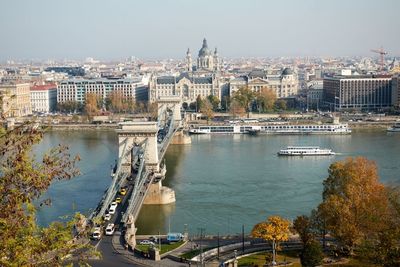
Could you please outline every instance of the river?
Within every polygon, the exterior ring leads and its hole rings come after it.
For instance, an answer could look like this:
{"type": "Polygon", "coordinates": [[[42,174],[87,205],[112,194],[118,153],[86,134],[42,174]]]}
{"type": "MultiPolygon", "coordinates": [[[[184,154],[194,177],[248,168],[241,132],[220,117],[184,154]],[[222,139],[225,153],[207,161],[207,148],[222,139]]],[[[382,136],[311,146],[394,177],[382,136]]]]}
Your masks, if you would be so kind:
{"type": "MultiPolygon", "coordinates": [[[[279,215],[293,220],[297,215],[307,214],[321,201],[322,181],[328,176],[327,169],[332,162],[350,157],[364,156],[377,162],[379,175],[385,184],[396,185],[400,183],[400,133],[388,133],[380,131],[356,131],[349,135],[338,136],[332,135],[269,135],[259,136],[237,135],[206,135],[192,136],[192,145],[170,146],[166,154],[167,176],[163,184],[175,189],[176,203],[169,205],[143,206],[137,222],[138,233],[152,233],[172,231],[182,232],[186,226],[191,234],[195,234],[204,227],[206,234],[235,234],[241,232],[242,224],[248,233],[254,224],[272,215],[279,215]],[[276,152],[290,145],[311,145],[329,148],[338,153],[334,156],[318,157],[278,157],[276,152]]],[[[97,204],[110,182],[110,166],[114,164],[117,153],[117,135],[112,131],[54,131],[46,134],[42,142],[35,150],[38,154],[60,143],[69,145],[73,154],[78,153],[82,160],[78,165],[82,174],[72,180],[54,182],[44,197],[52,198],[52,205],[40,209],[38,213],[38,222],[43,225],[78,211],[87,213],[97,204]]]]}

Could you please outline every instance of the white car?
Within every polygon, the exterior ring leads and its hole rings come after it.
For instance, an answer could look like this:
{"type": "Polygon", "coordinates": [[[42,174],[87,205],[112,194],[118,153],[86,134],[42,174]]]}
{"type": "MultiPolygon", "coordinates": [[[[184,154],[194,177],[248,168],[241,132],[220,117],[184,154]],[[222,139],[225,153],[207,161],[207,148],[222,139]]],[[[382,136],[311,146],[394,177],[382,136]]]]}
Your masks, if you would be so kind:
{"type": "Polygon", "coordinates": [[[111,215],[112,214],[108,213],[104,215],[104,221],[109,221],[111,219],[111,215]]]}
{"type": "Polygon", "coordinates": [[[91,235],[91,238],[95,240],[99,240],[101,237],[101,228],[99,227],[95,227],[94,226],[93,231],[91,235]]]}
{"type": "Polygon", "coordinates": [[[154,245],[154,243],[149,240],[142,240],[142,242],[141,240],[139,244],[144,245],[154,245]]]}
{"type": "Polygon", "coordinates": [[[118,206],[118,203],[114,201],[115,202],[112,202],[108,211],[109,214],[115,214],[117,206],[118,206]]]}
{"type": "Polygon", "coordinates": [[[116,208],[118,205],[118,203],[114,201],[113,201],[110,206],[110,208],[116,208]]]}
{"type": "Polygon", "coordinates": [[[113,223],[109,223],[111,224],[108,224],[105,230],[105,235],[113,235],[115,228],[114,224],[113,223]]]}

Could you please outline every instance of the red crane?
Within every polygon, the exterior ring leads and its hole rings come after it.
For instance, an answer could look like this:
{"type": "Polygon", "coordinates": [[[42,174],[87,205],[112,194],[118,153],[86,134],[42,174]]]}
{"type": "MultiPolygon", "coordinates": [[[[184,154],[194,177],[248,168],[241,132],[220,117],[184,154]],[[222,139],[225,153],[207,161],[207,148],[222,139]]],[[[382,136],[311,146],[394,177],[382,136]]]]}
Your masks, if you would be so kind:
{"type": "Polygon", "coordinates": [[[380,70],[382,71],[384,67],[384,56],[388,54],[382,47],[379,49],[371,49],[371,53],[372,52],[380,54],[380,70]]]}

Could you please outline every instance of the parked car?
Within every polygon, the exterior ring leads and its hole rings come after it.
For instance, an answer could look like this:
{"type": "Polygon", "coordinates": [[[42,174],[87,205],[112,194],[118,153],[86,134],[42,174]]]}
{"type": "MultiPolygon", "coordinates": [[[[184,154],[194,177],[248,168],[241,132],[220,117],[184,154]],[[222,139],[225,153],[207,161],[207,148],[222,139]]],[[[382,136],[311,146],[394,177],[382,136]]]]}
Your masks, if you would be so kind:
{"type": "Polygon", "coordinates": [[[109,223],[111,224],[108,224],[105,230],[105,234],[108,235],[113,235],[115,229],[115,225],[113,223],[109,223]]]}
{"type": "Polygon", "coordinates": [[[91,239],[96,240],[102,239],[101,238],[101,227],[94,227],[91,235],[91,239]]]}
{"type": "Polygon", "coordinates": [[[117,197],[115,200],[116,203],[121,203],[122,201],[121,197],[117,197]]]}
{"type": "Polygon", "coordinates": [[[121,188],[120,193],[119,191],[120,195],[124,196],[125,194],[126,196],[127,191],[126,188],[121,188]]]}
{"type": "Polygon", "coordinates": [[[105,220],[103,221],[109,221],[111,218],[111,214],[109,213],[107,213],[105,214],[103,219],[105,220]]]}
{"type": "Polygon", "coordinates": [[[139,244],[144,245],[154,245],[154,243],[149,240],[142,240],[142,242],[141,240],[139,244]]]}
{"type": "Polygon", "coordinates": [[[149,239],[150,241],[155,243],[158,242],[158,238],[155,236],[151,236],[149,239]]]}

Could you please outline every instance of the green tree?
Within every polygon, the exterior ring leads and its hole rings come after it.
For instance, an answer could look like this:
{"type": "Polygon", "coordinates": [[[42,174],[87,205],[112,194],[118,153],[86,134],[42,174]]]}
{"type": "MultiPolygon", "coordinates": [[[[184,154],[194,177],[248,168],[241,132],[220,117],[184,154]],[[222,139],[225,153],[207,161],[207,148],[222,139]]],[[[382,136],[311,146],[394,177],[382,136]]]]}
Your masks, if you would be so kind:
{"type": "Polygon", "coordinates": [[[276,100],[274,104],[274,108],[277,110],[286,110],[287,108],[287,103],[286,101],[282,99],[277,99],[279,100],[276,100]]]}
{"type": "Polygon", "coordinates": [[[220,103],[220,101],[218,97],[214,95],[209,95],[207,98],[211,105],[212,105],[212,109],[215,111],[217,111],[219,107],[220,103]]]}
{"type": "Polygon", "coordinates": [[[58,103],[57,106],[57,110],[59,110],[61,112],[69,113],[73,113],[82,111],[82,106],[79,102],[75,101],[64,101],[66,102],[58,103]]]}
{"type": "Polygon", "coordinates": [[[294,228],[299,235],[302,241],[304,245],[314,238],[313,232],[312,229],[312,224],[309,218],[310,217],[304,216],[306,215],[302,215],[300,216],[299,216],[294,220],[293,225],[294,228]]]}
{"type": "Polygon", "coordinates": [[[196,112],[200,112],[203,106],[203,100],[199,94],[196,99],[196,112]]]}
{"type": "Polygon", "coordinates": [[[290,224],[289,221],[278,216],[272,216],[267,219],[267,221],[261,222],[255,225],[252,230],[251,235],[256,238],[261,238],[272,242],[273,258],[273,264],[276,264],[276,251],[278,246],[280,242],[288,240],[290,232],[289,228],[290,224]]]}
{"type": "Polygon", "coordinates": [[[313,267],[321,265],[324,255],[321,246],[318,241],[313,240],[311,240],[306,243],[305,243],[301,253],[300,255],[301,265],[304,267],[313,267]]]}
{"type": "Polygon", "coordinates": [[[244,87],[241,87],[234,93],[232,97],[236,102],[238,104],[243,108],[244,108],[248,115],[247,117],[249,117],[249,114],[251,110],[251,105],[252,103],[255,99],[255,95],[253,91],[247,86],[242,86],[244,87]]]}
{"type": "MultiPolygon", "coordinates": [[[[44,132],[34,124],[26,123],[12,130],[3,130],[0,139],[0,152],[2,156],[0,162],[0,266],[37,266],[41,265],[52,266],[60,266],[65,256],[77,250],[83,250],[86,246],[74,241],[73,229],[75,229],[78,221],[74,219],[67,223],[55,222],[44,228],[36,225],[36,214],[37,208],[34,204],[47,189],[54,180],[61,180],[70,179],[79,172],[75,166],[80,157],[71,158],[67,147],[60,145],[52,149],[39,160],[32,158],[32,146],[40,142],[44,132]]],[[[43,208],[51,201],[46,200],[40,203],[43,208]]]]}

